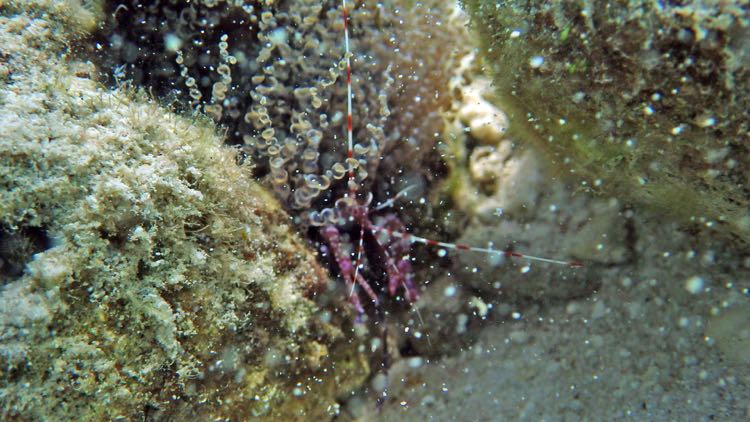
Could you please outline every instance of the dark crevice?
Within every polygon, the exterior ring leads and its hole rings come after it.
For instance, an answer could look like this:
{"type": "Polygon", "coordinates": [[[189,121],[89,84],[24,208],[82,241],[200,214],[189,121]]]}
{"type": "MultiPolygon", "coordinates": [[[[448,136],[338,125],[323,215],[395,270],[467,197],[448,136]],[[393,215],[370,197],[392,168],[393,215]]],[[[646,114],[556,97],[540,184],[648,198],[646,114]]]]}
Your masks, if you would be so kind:
{"type": "Polygon", "coordinates": [[[24,227],[14,231],[4,227],[0,229],[0,284],[5,284],[13,281],[22,276],[28,263],[33,259],[33,255],[45,251],[51,247],[51,241],[47,234],[46,229],[39,227],[24,227]]]}

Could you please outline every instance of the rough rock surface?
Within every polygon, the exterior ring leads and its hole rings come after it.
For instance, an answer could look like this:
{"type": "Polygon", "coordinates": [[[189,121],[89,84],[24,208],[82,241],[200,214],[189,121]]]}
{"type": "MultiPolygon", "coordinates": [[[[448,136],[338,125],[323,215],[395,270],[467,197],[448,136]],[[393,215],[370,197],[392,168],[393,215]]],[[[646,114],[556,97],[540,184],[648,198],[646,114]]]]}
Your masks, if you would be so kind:
{"type": "Polygon", "coordinates": [[[719,233],[739,240],[746,248],[750,243],[750,150],[748,142],[750,111],[750,15],[744,1],[593,2],[589,1],[496,1],[468,0],[464,2],[481,37],[487,68],[492,74],[497,97],[512,124],[510,130],[545,153],[562,175],[568,171],[583,181],[581,188],[617,197],[696,225],[713,224],[719,233]]]}
{"type": "Polygon", "coordinates": [[[0,3],[0,246],[0,420],[114,420],[215,419],[322,417],[337,413],[337,396],[360,382],[367,373],[367,364],[341,334],[344,324],[325,315],[309,298],[328,284],[328,277],[303,239],[294,233],[279,202],[252,180],[249,167],[238,165],[237,152],[225,146],[215,126],[202,116],[178,116],[132,90],[110,90],[95,82],[96,67],[75,57],[76,47],[99,20],[98,11],[84,2],[41,1],[0,3]]]}

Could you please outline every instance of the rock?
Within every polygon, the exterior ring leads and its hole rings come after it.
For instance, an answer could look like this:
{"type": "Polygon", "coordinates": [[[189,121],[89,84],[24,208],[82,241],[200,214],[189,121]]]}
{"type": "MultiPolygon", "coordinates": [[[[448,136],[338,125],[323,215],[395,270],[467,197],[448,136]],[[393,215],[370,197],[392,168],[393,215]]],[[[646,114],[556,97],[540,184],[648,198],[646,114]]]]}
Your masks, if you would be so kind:
{"type": "Polygon", "coordinates": [[[36,1],[5,3],[0,11],[2,73],[0,80],[0,257],[3,267],[0,298],[0,418],[14,420],[72,420],[231,419],[329,417],[337,411],[337,396],[362,382],[369,369],[356,350],[356,343],[343,340],[341,315],[324,320],[311,298],[328,284],[328,276],[305,241],[293,229],[279,202],[253,180],[248,165],[238,165],[237,151],[224,145],[218,129],[201,116],[179,116],[132,89],[105,89],[92,78],[98,70],[71,53],[91,27],[84,11],[95,17],[98,10],[78,1],[36,1]]]}
{"type": "Polygon", "coordinates": [[[750,246],[750,149],[748,143],[750,114],[750,58],[747,47],[750,37],[750,17],[741,2],[698,2],[686,6],[679,2],[656,3],[640,1],[613,4],[584,1],[496,1],[469,0],[464,3],[481,38],[488,70],[492,75],[500,108],[508,114],[511,135],[535,144],[550,159],[560,176],[572,171],[585,188],[647,206],[659,212],[696,225],[711,224],[723,235],[739,239],[745,248],[750,246]]]}

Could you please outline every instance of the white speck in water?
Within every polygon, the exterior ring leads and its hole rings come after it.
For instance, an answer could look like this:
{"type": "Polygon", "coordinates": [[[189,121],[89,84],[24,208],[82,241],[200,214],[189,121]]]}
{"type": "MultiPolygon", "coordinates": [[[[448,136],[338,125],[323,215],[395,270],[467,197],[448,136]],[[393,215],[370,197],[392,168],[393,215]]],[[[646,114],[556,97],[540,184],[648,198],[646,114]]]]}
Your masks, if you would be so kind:
{"type": "Polygon", "coordinates": [[[408,360],[408,366],[415,369],[421,367],[423,363],[423,358],[419,357],[413,357],[408,360]]]}
{"type": "Polygon", "coordinates": [[[713,126],[716,124],[716,120],[713,116],[707,115],[701,115],[696,121],[697,125],[702,128],[705,128],[713,126]]]}
{"type": "Polygon", "coordinates": [[[544,57],[537,55],[538,56],[533,56],[529,61],[530,68],[531,67],[535,69],[536,69],[542,66],[544,62],[544,57]]]}
{"type": "Polygon", "coordinates": [[[381,338],[373,338],[371,341],[370,349],[372,353],[373,352],[377,351],[381,346],[382,342],[380,339],[381,338]]]}
{"type": "Polygon", "coordinates": [[[286,44],[288,39],[288,35],[286,29],[282,27],[283,28],[278,28],[272,31],[268,37],[269,41],[274,45],[281,45],[286,44]]]}
{"type": "MultiPolygon", "coordinates": [[[[490,265],[494,267],[498,267],[502,265],[505,261],[505,256],[501,253],[492,253],[488,255],[487,260],[489,264],[490,265]]],[[[488,249],[492,249],[492,245],[488,245],[488,249]]]]}
{"type": "Polygon", "coordinates": [[[685,289],[689,292],[693,294],[698,294],[703,292],[704,286],[704,279],[698,276],[694,276],[689,278],[685,282],[685,289]]]}
{"type": "Polygon", "coordinates": [[[175,52],[181,49],[183,45],[183,40],[178,36],[174,34],[170,33],[164,37],[164,41],[165,49],[172,52],[175,52]]]}

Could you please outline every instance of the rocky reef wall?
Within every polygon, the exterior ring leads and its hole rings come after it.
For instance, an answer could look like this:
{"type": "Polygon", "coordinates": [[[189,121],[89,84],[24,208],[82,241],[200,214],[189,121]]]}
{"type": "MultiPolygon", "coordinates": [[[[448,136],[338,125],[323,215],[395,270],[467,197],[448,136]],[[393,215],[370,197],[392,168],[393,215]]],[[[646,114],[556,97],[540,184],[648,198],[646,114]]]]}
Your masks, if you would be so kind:
{"type": "Polygon", "coordinates": [[[144,94],[130,88],[110,89],[97,82],[98,70],[89,62],[79,60],[82,43],[102,18],[100,7],[77,1],[0,2],[0,292],[0,420],[155,420],[192,417],[202,419],[263,417],[269,419],[328,416],[337,413],[337,395],[354,387],[367,373],[367,364],[342,337],[342,323],[313,304],[312,296],[325,290],[329,279],[306,242],[295,233],[281,204],[252,179],[249,165],[239,165],[237,150],[224,146],[223,136],[205,116],[172,113],[144,94]]]}
{"type": "Polygon", "coordinates": [[[684,223],[705,227],[738,240],[744,249],[750,244],[749,187],[750,150],[748,146],[750,98],[748,55],[750,19],[744,2],[637,2],[600,3],[584,1],[523,2],[519,1],[497,2],[466,0],[465,5],[480,36],[499,101],[513,123],[510,129],[517,136],[532,142],[553,161],[561,174],[573,174],[583,189],[615,196],[680,219],[684,223]]]}

